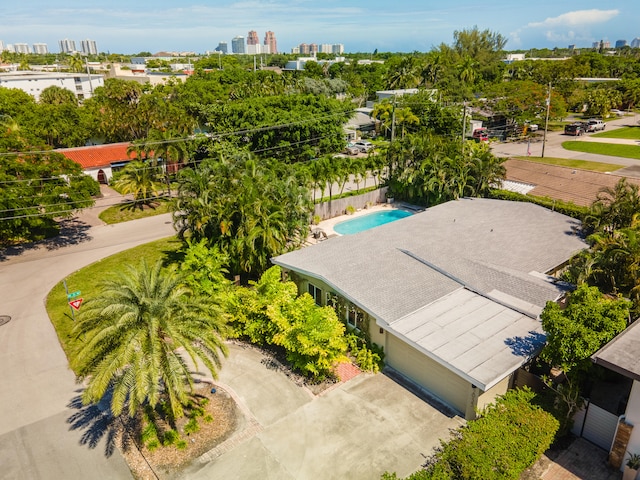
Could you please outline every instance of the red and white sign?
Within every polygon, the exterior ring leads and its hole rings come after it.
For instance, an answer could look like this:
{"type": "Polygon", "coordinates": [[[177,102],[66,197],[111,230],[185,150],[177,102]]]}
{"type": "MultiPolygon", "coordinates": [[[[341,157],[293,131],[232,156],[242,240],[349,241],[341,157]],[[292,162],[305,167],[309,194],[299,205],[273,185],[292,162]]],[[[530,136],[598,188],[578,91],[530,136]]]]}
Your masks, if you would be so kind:
{"type": "Polygon", "coordinates": [[[76,310],[80,310],[79,309],[83,301],[83,298],[78,298],[68,302],[71,307],[76,310]]]}

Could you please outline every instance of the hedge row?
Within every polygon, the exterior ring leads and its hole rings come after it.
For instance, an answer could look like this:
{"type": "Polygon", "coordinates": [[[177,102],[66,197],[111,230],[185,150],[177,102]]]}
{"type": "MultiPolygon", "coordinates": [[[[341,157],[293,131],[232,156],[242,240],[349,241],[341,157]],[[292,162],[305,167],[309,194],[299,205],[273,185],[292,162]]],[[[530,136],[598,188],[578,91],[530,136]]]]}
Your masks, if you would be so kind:
{"type": "Polygon", "coordinates": [[[579,206],[571,202],[566,202],[552,199],[548,197],[537,197],[504,190],[495,189],[490,192],[489,197],[491,198],[503,200],[519,201],[533,203],[572,217],[581,220],[589,211],[589,207],[579,206]]]}
{"type": "MultiPolygon", "coordinates": [[[[485,410],[479,418],[458,429],[449,442],[441,442],[441,446],[423,469],[409,476],[407,480],[517,480],[525,469],[533,465],[550,446],[558,429],[558,421],[549,413],[532,403],[535,394],[527,388],[508,392],[485,410]]],[[[396,479],[395,475],[384,474],[383,479],[387,480],[396,479]]]]}

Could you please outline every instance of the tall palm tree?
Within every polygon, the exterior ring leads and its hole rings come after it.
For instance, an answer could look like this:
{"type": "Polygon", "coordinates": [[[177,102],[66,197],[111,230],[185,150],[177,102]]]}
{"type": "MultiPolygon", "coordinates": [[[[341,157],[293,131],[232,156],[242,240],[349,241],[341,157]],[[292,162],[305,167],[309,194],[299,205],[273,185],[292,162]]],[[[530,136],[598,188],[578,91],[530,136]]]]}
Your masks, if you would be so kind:
{"type": "Polygon", "coordinates": [[[184,279],[179,273],[163,271],[161,261],[150,267],[143,261],[140,267],[129,266],[117,280],[102,281],[100,293],[88,301],[73,329],[73,334],[84,339],[82,345],[73,354],[72,363],[80,379],[88,381],[82,396],[84,404],[99,402],[110,389],[112,393],[110,407],[113,414],[118,416],[126,408],[131,417],[143,406],[155,407],[166,401],[173,419],[181,417],[192,393],[193,385],[192,371],[185,358],[189,357],[195,366],[199,360],[215,378],[221,365],[221,358],[227,351],[223,341],[225,326],[217,298],[198,296],[185,285],[184,279]]]}

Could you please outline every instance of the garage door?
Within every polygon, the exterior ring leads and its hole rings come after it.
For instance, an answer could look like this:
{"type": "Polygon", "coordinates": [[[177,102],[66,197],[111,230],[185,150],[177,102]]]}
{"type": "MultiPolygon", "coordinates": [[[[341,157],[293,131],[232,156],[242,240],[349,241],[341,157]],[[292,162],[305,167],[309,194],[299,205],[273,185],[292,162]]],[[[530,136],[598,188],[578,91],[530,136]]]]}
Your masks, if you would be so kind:
{"type": "Polygon", "coordinates": [[[423,387],[459,412],[464,416],[470,391],[470,384],[466,381],[397,338],[392,335],[388,334],[387,339],[387,347],[385,355],[385,359],[390,366],[414,382],[423,387]]]}

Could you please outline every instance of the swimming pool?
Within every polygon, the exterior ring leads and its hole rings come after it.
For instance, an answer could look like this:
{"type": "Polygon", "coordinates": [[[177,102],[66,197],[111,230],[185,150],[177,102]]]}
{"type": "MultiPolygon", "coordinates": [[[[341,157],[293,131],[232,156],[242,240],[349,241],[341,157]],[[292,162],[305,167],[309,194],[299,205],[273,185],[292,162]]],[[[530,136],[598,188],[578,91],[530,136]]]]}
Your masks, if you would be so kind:
{"type": "Polygon", "coordinates": [[[386,210],[376,212],[341,222],[335,225],[333,228],[336,233],[343,235],[353,234],[404,218],[412,215],[411,213],[401,210],[386,210]]]}

